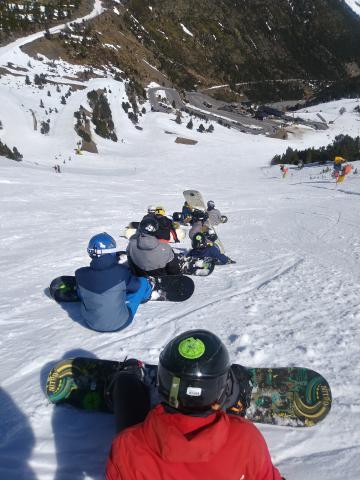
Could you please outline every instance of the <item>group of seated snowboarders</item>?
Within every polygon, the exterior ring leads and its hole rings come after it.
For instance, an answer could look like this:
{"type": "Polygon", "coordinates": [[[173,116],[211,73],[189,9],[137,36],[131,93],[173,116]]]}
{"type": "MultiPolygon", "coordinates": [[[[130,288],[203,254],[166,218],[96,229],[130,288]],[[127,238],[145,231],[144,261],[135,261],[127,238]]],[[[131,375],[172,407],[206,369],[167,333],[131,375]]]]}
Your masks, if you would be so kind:
{"type": "MultiPolygon", "coordinates": [[[[205,478],[209,480],[282,480],[278,470],[274,467],[265,441],[258,429],[244,417],[250,396],[249,380],[233,370],[227,349],[217,336],[205,330],[192,330],[181,334],[167,344],[161,353],[158,366],[156,407],[152,408],[154,400],[150,398],[150,389],[144,380],[145,370],[137,360],[125,360],[107,387],[105,393],[115,415],[117,434],[113,442],[106,469],[106,480],[156,480],[205,478]]],[[[166,217],[164,209],[149,207],[147,215],[141,220],[137,232],[130,238],[127,250],[128,263],[119,263],[116,241],[106,232],[95,235],[90,239],[87,250],[91,260],[90,266],[78,269],[75,273],[82,313],[88,325],[95,330],[108,332],[122,329],[131,322],[139,305],[149,300],[152,293],[152,277],[181,274],[179,258],[169,243],[171,239],[177,243],[176,226],[171,218],[166,217]]],[[[236,263],[220,251],[215,242],[217,238],[212,226],[226,220],[209,201],[207,212],[194,209],[185,204],[178,221],[191,227],[189,233],[193,247],[187,255],[196,258],[213,257],[219,264],[236,263]]]]}
{"type": "MultiPolygon", "coordinates": [[[[88,326],[97,331],[115,331],[125,328],[132,320],[140,304],[151,299],[152,289],[152,277],[181,274],[181,255],[175,253],[170,244],[170,239],[177,243],[176,225],[172,219],[166,216],[164,208],[151,206],[139,224],[137,231],[129,240],[127,248],[127,265],[118,262],[118,249],[114,238],[105,232],[97,234],[90,239],[87,250],[91,260],[90,266],[79,268],[75,273],[78,295],[81,301],[81,313],[88,326]]],[[[211,226],[221,222],[225,219],[215,207],[214,201],[209,201],[207,211],[193,209],[185,202],[184,208],[186,216],[182,219],[182,224],[190,224],[189,236],[192,242],[192,248],[186,256],[202,259],[208,258],[215,259],[217,265],[223,265],[235,262],[221,252],[216,243],[217,237],[211,226]]]]}

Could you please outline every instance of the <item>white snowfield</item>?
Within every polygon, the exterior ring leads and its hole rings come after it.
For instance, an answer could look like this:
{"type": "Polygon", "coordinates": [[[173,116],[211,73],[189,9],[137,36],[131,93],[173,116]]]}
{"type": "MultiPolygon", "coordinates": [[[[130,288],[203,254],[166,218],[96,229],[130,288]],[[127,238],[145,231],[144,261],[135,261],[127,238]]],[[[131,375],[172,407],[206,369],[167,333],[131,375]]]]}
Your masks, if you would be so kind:
{"type": "MultiPolygon", "coordinates": [[[[321,167],[290,168],[288,179],[282,179],[278,167],[268,167],[272,155],[293,148],[328,145],[338,133],[359,134],[360,115],[354,111],[357,100],[343,100],[310,108],[304,116],[316,119],[316,112],[334,122],[327,131],[296,128],[286,141],[242,134],[216,125],[213,135],[186,129],[187,117],[181,126],[171,120],[175,115],[148,112],[140,118],[141,132],[133,127],[120,105],[126,99],[124,84],[108,78],[92,80],[85,84],[86,89],[73,92],[64,106],[59,103],[68,86],[56,93],[56,86],[47,84],[43,90],[24,85],[24,77],[3,76],[0,80],[0,140],[11,147],[15,145],[24,156],[23,163],[0,158],[1,233],[0,238],[1,293],[0,316],[1,333],[0,406],[0,478],[7,480],[101,480],[114,431],[113,416],[51,406],[43,392],[49,368],[62,358],[83,355],[122,361],[127,355],[155,363],[163,346],[178,333],[195,328],[207,328],[221,337],[229,349],[233,361],[248,366],[304,366],[320,372],[332,386],[333,406],[329,416],[316,427],[301,429],[258,425],[267,440],[274,463],[288,480],[354,480],[360,478],[360,358],[359,347],[360,293],[360,175],[351,175],[337,188],[328,174],[320,175],[321,167]],[[76,268],[88,264],[86,245],[92,235],[105,230],[116,238],[121,248],[127,244],[119,237],[128,221],[140,219],[149,204],[163,204],[169,214],[180,209],[183,203],[182,190],[197,188],[230,219],[218,229],[226,251],[238,264],[218,267],[210,277],[194,278],[197,287],[191,299],[179,304],[151,302],[141,306],[132,324],[125,331],[101,334],[87,329],[76,306],[63,307],[48,298],[45,290],[54,276],[73,273],[76,268]],[[106,86],[119,141],[115,143],[94,135],[100,154],[74,155],[79,136],[75,135],[73,114],[81,104],[87,108],[87,91],[106,86]],[[51,115],[49,136],[34,130],[31,108],[39,120],[47,118],[43,110],[57,106],[59,113],[51,115]],[[194,146],[173,143],[177,135],[199,140],[194,146]],[[62,174],[54,173],[53,164],[60,164],[62,174]],[[40,98],[45,102],[45,109],[39,107],[40,98]],[[342,115],[337,114],[342,106],[347,111],[342,115]]],[[[29,59],[17,48],[1,58],[1,66],[11,61],[25,68],[29,59]]],[[[59,62],[54,79],[74,75],[78,68],[59,62]]],[[[44,62],[31,60],[30,77],[49,68],[44,62]]]]}

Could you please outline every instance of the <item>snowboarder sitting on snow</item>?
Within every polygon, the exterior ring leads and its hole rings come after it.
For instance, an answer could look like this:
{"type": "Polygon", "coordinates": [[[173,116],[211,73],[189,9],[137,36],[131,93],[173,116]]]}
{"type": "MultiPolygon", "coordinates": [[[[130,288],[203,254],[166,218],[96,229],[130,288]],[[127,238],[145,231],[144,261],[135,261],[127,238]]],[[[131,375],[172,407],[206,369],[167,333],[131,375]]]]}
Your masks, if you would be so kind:
{"type": "Polygon", "coordinates": [[[183,206],[182,209],[182,220],[184,224],[188,224],[191,223],[193,210],[187,201],[185,201],[183,206]]]}
{"type": "Polygon", "coordinates": [[[218,239],[216,232],[209,226],[207,221],[208,217],[208,213],[200,210],[194,210],[193,215],[192,222],[192,226],[189,232],[189,238],[192,240],[197,233],[203,233],[207,239],[210,243],[214,242],[218,239]]]}
{"type": "Polygon", "coordinates": [[[173,275],[180,274],[180,265],[177,257],[168,243],[161,242],[156,236],[159,228],[158,220],[153,215],[146,215],[140,223],[137,233],[130,238],[127,250],[129,265],[137,276],[152,276],[173,275]]]}
{"type": "Polygon", "coordinates": [[[188,256],[199,258],[212,258],[216,259],[216,264],[219,265],[232,264],[236,263],[236,262],[220,252],[219,248],[215,245],[210,242],[207,237],[205,233],[197,233],[192,240],[192,250],[189,251],[188,256]]]}
{"type": "Polygon", "coordinates": [[[198,478],[209,480],[282,480],[278,470],[274,467],[264,438],[253,423],[243,418],[251,395],[248,371],[240,366],[232,366],[227,348],[217,336],[206,330],[193,330],[182,333],[169,342],[160,354],[157,379],[158,404],[151,410],[150,396],[143,382],[143,368],[133,360],[127,361],[128,366],[114,378],[111,393],[118,428],[125,429],[114,438],[106,470],[106,480],[165,480],[170,479],[192,480],[198,478]]]}
{"type": "Polygon", "coordinates": [[[81,300],[81,313],[89,327],[98,331],[114,331],[126,327],[132,320],[140,303],[150,299],[152,289],[149,281],[145,278],[139,278],[133,275],[127,266],[118,263],[116,254],[117,250],[115,240],[105,232],[95,235],[90,239],[87,250],[91,260],[90,266],[79,268],[75,273],[78,294],[81,300]]]}
{"type": "Polygon", "coordinates": [[[176,232],[176,227],[171,219],[167,217],[165,213],[165,209],[161,206],[154,207],[150,206],[148,209],[148,215],[155,217],[159,225],[158,229],[155,236],[162,242],[170,242],[171,236],[176,243],[180,242],[179,241],[176,232]]]}
{"type": "Polygon", "coordinates": [[[207,233],[209,229],[209,226],[205,223],[208,218],[208,213],[201,210],[194,209],[191,222],[191,228],[189,231],[189,236],[191,240],[192,240],[194,236],[198,233],[207,233]]]}
{"type": "Polygon", "coordinates": [[[215,204],[214,201],[210,200],[207,203],[207,209],[208,219],[206,223],[210,226],[215,226],[220,224],[221,223],[226,223],[228,219],[227,218],[226,216],[222,215],[221,214],[219,210],[215,208],[215,204]]]}

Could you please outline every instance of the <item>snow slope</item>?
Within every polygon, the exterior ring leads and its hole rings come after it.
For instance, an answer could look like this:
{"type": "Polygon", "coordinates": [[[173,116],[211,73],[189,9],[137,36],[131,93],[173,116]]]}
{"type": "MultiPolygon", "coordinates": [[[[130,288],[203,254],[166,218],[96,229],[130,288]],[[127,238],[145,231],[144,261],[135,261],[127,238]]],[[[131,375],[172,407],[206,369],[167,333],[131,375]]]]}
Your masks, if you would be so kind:
{"type": "MultiPolygon", "coordinates": [[[[21,164],[0,158],[1,233],[0,237],[2,282],[0,311],[2,367],[0,371],[0,477],[9,480],[72,480],[101,479],[114,428],[111,415],[93,414],[49,405],[43,392],[46,375],[55,361],[78,354],[121,360],[128,354],[155,363],[162,348],[176,333],[199,327],[212,330],[224,340],[234,361],[248,366],[278,366],[299,365],[319,371],[330,383],[334,397],[332,411],[320,425],[307,429],[259,426],[270,447],[273,460],[287,480],[339,480],[360,478],[360,385],[359,323],[360,317],[360,243],[359,238],[360,176],[352,175],[339,187],[316,166],[290,170],[288,178],[282,181],[278,167],[267,167],[272,156],[291,146],[295,148],[326,145],[339,133],[359,134],[360,116],[352,110],[358,103],[349,99],[307,109],[303,116],[315,118],[318,113],[335,121],[326,132],[295,127],[288,141],[245,135],[216,125],[214,134],[200,134],[170,120],[176,116],[149,112],[141,118],[142,132],[134,128],[120,106],[125,96],[124,85],[109,78],[89,80],[84,89],[73,93],[65,107],[60,105],[60,95],[52,85],[50,98],[32,87],[24,87],[24,78],[7,75],[0,78],[0,117],[4,125],[0,139],[11,146],[16,145],[25,157],[21,164]],[[162,203],[169,213],[181,208],[183,189],[197,188],[229,217],[229,222],[218,229],[227,252],[238,264],[217,268],[209,278],[195,278],[196,290],[192,298],[183,304],[148,303],[140,307],[133,323],[123,332],[101,334],[85,328],[76,305],[64,308],[49,299],[45,291],[51,279],[60,274],[72,274],[77,267],[87,264],[86,243],[95,232],[108,231],[125,247],[125,240],[118,237],[128,222],[142,217],[148,204],[162,203]],[[73,129],[73,112],[85,102],[88,90],[107,86],[119,143],[96,138],[99,154],[73,155],[78,138],[73,129]],[[30,108],[41,118],[40,98],[60,111],[51,117],[51,132],[47,137],[34,130],[30,108]],[[199,140],[194,146],[173,143],[177,135],[199,140]],[[53,163],[60,163],[63,172],[57,175],[52,168],[53,163]],[[344,105],[347,111],[339,117],[338,113],[344,105]]],[[[17,65],[26,66],[29,59],[16,48],[7,51],[17,65]]],[[[57,63],[57,78],[74,75],[77,68],[57,63]]],[[[31,60],[30,76],[48,69],[44,62],[31,60]]],[[[0,64],[8,62],[5,52],[0,64]]]]}

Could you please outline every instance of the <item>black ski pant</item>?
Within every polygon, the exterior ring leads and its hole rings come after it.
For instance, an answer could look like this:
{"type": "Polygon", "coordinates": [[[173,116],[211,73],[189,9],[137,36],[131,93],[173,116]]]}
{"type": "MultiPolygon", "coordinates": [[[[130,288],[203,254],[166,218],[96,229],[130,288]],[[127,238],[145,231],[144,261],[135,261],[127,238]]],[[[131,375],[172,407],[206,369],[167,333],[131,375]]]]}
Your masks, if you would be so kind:
{"type": "Polygon", "coordinates": [[[125,429],[138,423],[143,422],[147,414],[150,410],[151,406],[149,389],[138,377],[136,374],[128,372],[119,372],[114,380],[112,392],[113,409],[115,414],[116,430],[118,433],[125,429]]]}

